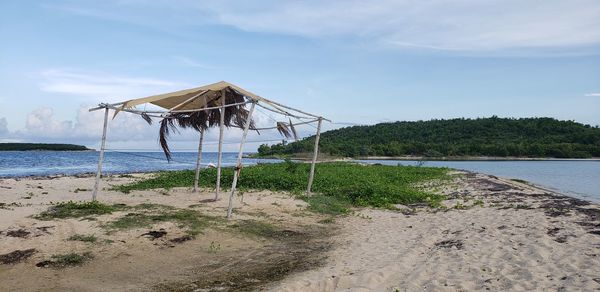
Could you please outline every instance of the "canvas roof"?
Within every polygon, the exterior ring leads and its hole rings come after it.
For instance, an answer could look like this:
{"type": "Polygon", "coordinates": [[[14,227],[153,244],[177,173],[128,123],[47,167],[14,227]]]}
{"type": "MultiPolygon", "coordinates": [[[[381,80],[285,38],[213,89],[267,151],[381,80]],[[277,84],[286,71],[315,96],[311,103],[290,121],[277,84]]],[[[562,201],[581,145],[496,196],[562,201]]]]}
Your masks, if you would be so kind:
{"type": "Polygon", "coordinates": [[[177,108],[177,110],[184,110],[201,109],[206,106],[208,100],[219,98],[221,89],[230,88],[247,97],[253,100],[259,101],[263,101],[270,104],[268,100],[235,85],[224,81],[221,81],[216,83],[194,88],[156,95],[125,101],[122,106],[122,108],[131,108],[141,104],[150,103],[166,109],[171,109],[176,106],[197,95],[202,94],[189,103],[177,108]]]}

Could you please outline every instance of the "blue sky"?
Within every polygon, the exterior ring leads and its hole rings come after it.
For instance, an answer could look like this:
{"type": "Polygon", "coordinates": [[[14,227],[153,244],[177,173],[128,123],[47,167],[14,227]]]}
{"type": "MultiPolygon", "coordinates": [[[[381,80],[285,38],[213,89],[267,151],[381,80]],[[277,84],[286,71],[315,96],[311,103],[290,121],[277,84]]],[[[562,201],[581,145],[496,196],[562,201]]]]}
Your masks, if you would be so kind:
{"type": "MultiPolygon", "coordinates": [[[[62,142],[77,143],[97,147],[101,125],[101,113],[88,113],[87,108],[103,101],[118,101],[226,80],[271,99],[331,118],[337,124],[325,124],[326,129],[352,124],[372,124],[386,121],[488,116],[517,117],[547,116],[600,126],[600,2],[595,0],[547,1],[520,0],[488,1],[408,1],[247,1],[164,1],[137,0],[73,1],[0,1],[0,141],[62,142]]],[[[139,117],[122,115],[112,121],[109,133],[110,146],[115,148],[158,149],[156,127],[147,127],[139,117]]],[[[174,138],[178,149],[194,149],[196,134],[186,132],[174,138]]],[[[274,132],[251,136],[252,141],[279,139],[274,132]]],[[[231,131],[226,138],[232,143],[239,135],[238,131],[231,131]]],[[[306,135],[315,129],[306,126],[301,132],[306,135]]],[[[216,139],[216,133],[209,133],[209,139],[216,139]]],[[[259,121],[268,122],[267,117],[258,117],[259,121]]]]}

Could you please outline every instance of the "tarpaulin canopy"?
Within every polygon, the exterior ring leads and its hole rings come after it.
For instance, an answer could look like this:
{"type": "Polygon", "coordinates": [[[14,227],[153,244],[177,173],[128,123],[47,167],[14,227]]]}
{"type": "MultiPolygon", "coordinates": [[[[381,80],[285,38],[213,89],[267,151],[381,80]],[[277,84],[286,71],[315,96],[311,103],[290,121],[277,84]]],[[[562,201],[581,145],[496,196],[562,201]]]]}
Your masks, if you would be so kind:
{"type": "Polygon", "coordinates": [[[228,89],[232,89],[238,93],[246,97],[256,101],[264,101],[268,103],[271,102],[255,94],[245,90],[233,84],[223,81],[194,88],[156,95],[125,101],[122,106],[124,108],[129,108],[146,103],[150,103],[166,109],[171,109],[176,106],[183,103],[192,98],[192,101],[177,108],[177,110],[181,110],[200,109],[206,106],[208,100],[214,99],[219,97],[222,90],[228,89]]]}

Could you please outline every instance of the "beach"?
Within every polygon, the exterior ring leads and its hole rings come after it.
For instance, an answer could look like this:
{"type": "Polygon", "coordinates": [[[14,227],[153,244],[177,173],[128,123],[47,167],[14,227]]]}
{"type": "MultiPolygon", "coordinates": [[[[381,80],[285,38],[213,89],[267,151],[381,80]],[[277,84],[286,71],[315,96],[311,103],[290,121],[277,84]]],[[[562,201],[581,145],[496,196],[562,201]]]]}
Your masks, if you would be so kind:
{"type": "Polygon", "coordinates": [[[333,217],[309,211],[305,201],[284,192],[248,191],[236,198],[234,219],[226,221],[227,192],[221,193],[221,199],[213,203],[214,191],[206,189],[194,194],[189,188],[178,188],[135,191],[125,194],[110,188],[148,177],[153,174],[114,175],[104,179],[98,201],[114,207],[107,214],[69,218],[52,218],[56,213],[46,212],[59,202],[91,200],[92,176],[73,176],[10,178],[0,179],[0,279],[4,291],[97,291],[118,290],[141,291],[342,291],[572,290],[600,290],[600,207],[593,203],[565,196],[529,184],[472,172],[454,171],[451,181],[421,186],[448,197],[442,204],[446,207],[432,208],[425,204],[397,205],[395,209],[355,208],[347,215],[333,217]],[[70,263],[55,255],[78,254],[83,260],[70,263]],[[138,220],[150,218],[146,224],[123,228],[130,218],[138,220]],[[202,217],[202,221],[186,221],[190,212],[202,217]],[[80,240],[91,235],[96,240],[80,240]]]}

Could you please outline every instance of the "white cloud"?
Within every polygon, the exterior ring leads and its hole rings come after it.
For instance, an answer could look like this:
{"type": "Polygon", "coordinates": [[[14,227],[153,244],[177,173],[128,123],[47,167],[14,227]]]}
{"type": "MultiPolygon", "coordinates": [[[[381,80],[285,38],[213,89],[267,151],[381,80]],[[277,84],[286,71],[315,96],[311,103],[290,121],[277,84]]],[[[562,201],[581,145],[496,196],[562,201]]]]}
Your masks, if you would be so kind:
{"type": "MultiPolygon", "coordinates": [[[[86,144],[98,142],[102,133],[103,119],[103,111],[88,112],[88,106],[81,106],[78,110],[76,117],[74,121],[66,120],[60,120],[55,117],[53,108],[45,107],[38,108],[27,115],[24,129],[13,132],[6,131],[6,137],[14,139],[20,139],[35,142],[45,141],[52,142],[61,142],[82,143],[86,144]]],[[[157,132],[157,126],[149,126],[143,119],[136,115],[132,115],[120,114],[113,120],[109,120],[109,138],[114,141],[131,141],[152,140],[157,132]]],[[[0,119],[0,132],[2,127],[2,119],[0,119]]]]}
{"type": "Polygon", "coordinates": [[[84,72],[71,70],[51,69],[40,72],[43,79],[41,86],[41,90],[48,92],[62,93],[84,97],[89,97],[102,98],[106,101],[120,100],[148,95],[158,92],[166,92],[176,90],[188,85],[179,82],[150,78],[127,77],[108,74],[94,73],[84,72]]]}
{"type": "Polygon", "coordinates": [[[58,121],[54,120],[54,112],[52,108],[47,107],[43,107],[33,111],[28,115],[26,119],[25,130],[28,135],[37,136],[41,136],[45,137],[50,138],[60,137],[70,133],[73,127],[73,123],[70,121],[58,121]]]}
{"type": "Polygon", "coordinates": [[[356,36],[401,47],[417,47],[450,50],[490,50],[514,48],[575,46],[591,45],[600,43],[600,2],[593,0],[562,1],[558,0],[537,1],[509,0],[482,1],[448,0],[416,1],[409,0],[367,1],[353,0],[315,1],[267,1],[257,5],[253,2],[243,6],[237,1],[215,1],[210,7],[220,23],[232,25],[245,30],[287,33],[312,37],[345,36],[356,36]]]}
{"type": "MultiPolygon", "coordinates": [[[[53,108],[47,107],[38,108],[27,115],[24,129],[13,132],[8,131],[5,118],[0,118],[0,141],[6,142],[13,141],[63,143],[84,144],[95,148],[99,148],[104,116],[104,110],[89,112],[87,106],[80,106],[74,120],[61,120],[56,117],[53,108]]],[[[154,119],[154,123],[150,127],[140,116],[123,112],[119,114],[112,120],[112,111],[109,116],[109,127],[107,133],[107,148],[130,149],[161,150],[158,143],[158,125],[159,119],[154,119]]],[[[172,150],[178,151],[183,150],[189,151],[197,149],[198,133],[190,130],[181,130],[170,135],[169,139],[172,150]]],[[[261,130],[259,134],[254,131],[250,132],[247,140],[246,151],[253,151],[261,144],[266,143],[271,144],[279,142],[283,139],[275,129],[270,130],[261,130]]],[[[240,128],[231,128],[225,130],[224,145],[225,151],[237,151],[242,132],[240,128]]],[[[212,128],[206,133],[204,151],[216,151],[219,133],[218,128],[212,128]]],[[[255,111],[254,119],[257,127],[272,127],[276,122],[260,111],[255,111]]],[[[312,135],[315,129],[307,125],[299,125],[297,130],[300,137],[312,135]]],[[[280,118],[276,121],[288,121],[280,118]]]]}
{"type": "Polygon", "coordinates": [[[232,26],[247,31],[297,35],[312,38],[325,38],[338,37],[350,44],[353,39],[372,45],[416,49],[485,52],[510,49],[539,48],[549,49],[592,46],[600,44],[600,3],[596,0],[544,0],[491,0],[487,1],[471,0],[389,0],[367,1],[360,0],[254,1],[230,0],[208,1],[179,0],[175,6],[171,1],[141,0],[137,1],[116,1],[99,4],[75,2],[54,6],[65,11],[113,20],[126,21],[165,30],[180,31],[182,27],[193,27],[210,23],[232,26]],[[195,14],[199,17],[188,17],[195,14]]]}
{"type": "Polygon", "coordinates": [[[585,96],[592,97],[600,97],[600,93],[589,93],[585,94],[585,96]]]}

